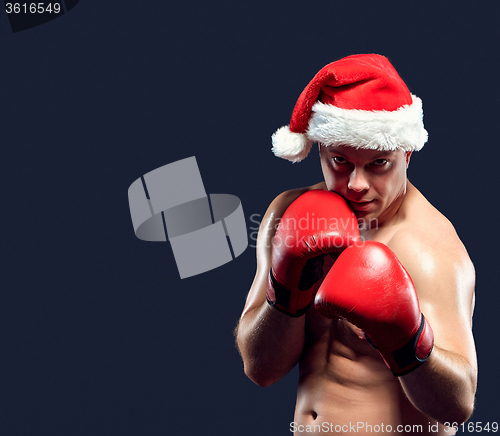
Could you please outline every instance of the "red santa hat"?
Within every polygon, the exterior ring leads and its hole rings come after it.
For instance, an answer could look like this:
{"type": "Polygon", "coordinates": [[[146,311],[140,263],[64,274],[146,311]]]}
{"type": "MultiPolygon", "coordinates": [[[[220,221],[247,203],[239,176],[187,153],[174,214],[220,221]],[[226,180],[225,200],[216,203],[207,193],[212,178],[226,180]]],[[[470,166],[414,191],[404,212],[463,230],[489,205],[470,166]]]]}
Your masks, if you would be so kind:
{"type": "Polygon", "coordinates": [[[422,101],[410,93],[409,89],[386,57],[374,54],[360,54],[341,59],[326,66],[320,70],[300,95],[292,114],[290,125],[279,129],[272,135],[273,151],[277,156],[297,163],[307,156],[313,142],[318,142],[326,146],[342,145],[365,149],[419,151],[427,140],[427,133],[423,125],[422,101]]]}

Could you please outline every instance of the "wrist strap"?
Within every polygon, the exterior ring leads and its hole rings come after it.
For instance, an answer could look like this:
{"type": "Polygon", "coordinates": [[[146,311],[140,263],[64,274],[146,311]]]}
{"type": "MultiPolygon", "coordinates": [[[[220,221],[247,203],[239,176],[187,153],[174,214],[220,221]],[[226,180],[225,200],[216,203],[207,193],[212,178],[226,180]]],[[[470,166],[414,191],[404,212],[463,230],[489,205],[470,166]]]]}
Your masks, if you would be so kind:
{"type": "Polygon", "coordinates": [[[312,288],[306,291],[299,291],[299,290],[292,292],[281,285],[276,279],[271,268],[268,278],[268,283],[266,297],[268,303],[279,311],[291,317],[299,317],[305,314],[308,310],[312,302],[312,295],[313,291],[312,288]],[[309,300],[307,305],[303,307],[300,307],[300,300],[305,301],[309,300]]]}
{"type": "Polygon", "coordinates": [[[413,371],[423,364],[429,357],[433,348],[434,338],[432,328],[422,313],[421,315],[421,323],[419,329],[410,341],[405,345],[399,349],[391,352],[381,352],[386,363],[392,371],[394,376],[398,377],[409,373],[413,371]]]}

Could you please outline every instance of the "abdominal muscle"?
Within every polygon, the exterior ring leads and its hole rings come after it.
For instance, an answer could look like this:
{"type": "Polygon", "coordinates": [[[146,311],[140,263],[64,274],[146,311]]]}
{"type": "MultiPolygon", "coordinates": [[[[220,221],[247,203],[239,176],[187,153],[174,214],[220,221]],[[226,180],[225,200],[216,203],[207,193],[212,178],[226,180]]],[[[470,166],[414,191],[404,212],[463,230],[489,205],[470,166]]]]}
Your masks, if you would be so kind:
{"type": "Polygon", "coordinates": [[[312,310],[307,314],[306,337],[306,347],[299,364],[299,382],[294,420],[290,430],[295,434],[313,435],[340,434],[386,434],[445,435],[454,433],[416,409],[407,398],[397,378],[393,376],[377,352],[366,340],[361,330],[344,320],[328,320],[312,310]]]}

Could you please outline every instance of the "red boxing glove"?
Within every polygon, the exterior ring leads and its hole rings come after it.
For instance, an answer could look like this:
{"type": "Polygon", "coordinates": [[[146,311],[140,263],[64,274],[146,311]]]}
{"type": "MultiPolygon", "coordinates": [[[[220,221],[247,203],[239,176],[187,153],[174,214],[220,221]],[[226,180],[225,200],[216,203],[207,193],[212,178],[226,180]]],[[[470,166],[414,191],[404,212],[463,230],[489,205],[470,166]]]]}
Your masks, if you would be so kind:
{"type": "Polygon", "coordinates": [[[339,257],[325,278],[315,298],[315,307],[320,313],[329,318],[343,318],[362,329],[368,341],[377,349],[395,376],[405,375],[415,369],[428,359],[433,347],[434,336],[431,327],[421,312],[413,281],[394,253],[384,244],[373,241],[368,241],[360,245],[348,248],[339,257]]]}
{"type": "Polygon", "coordinates": [[[312,190],[306,192],[297,198],[286,210],[279,224],[273,240],[271,264],[267,292],[267,301],[277,309],[290,316],[297,317],[306,313],[313,299],[313,286],[322,276],[323,256],[332,252],[339,252],[359,239],[359,230],[356,216],[341,196],[333,192],[325,190],[312,190]]]}

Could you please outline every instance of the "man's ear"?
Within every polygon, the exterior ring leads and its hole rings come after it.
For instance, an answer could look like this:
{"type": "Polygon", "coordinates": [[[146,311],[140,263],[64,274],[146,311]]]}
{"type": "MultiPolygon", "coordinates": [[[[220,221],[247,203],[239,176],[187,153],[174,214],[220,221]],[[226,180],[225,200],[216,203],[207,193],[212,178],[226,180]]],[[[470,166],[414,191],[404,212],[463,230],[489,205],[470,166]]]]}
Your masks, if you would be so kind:
{"type": "Polygon", "coordinates": [[[411,154],[412,156],[412,151],[408,151],[407,153],[406,151],[406,168],[408,168],[410,160],[411,154]]]}

